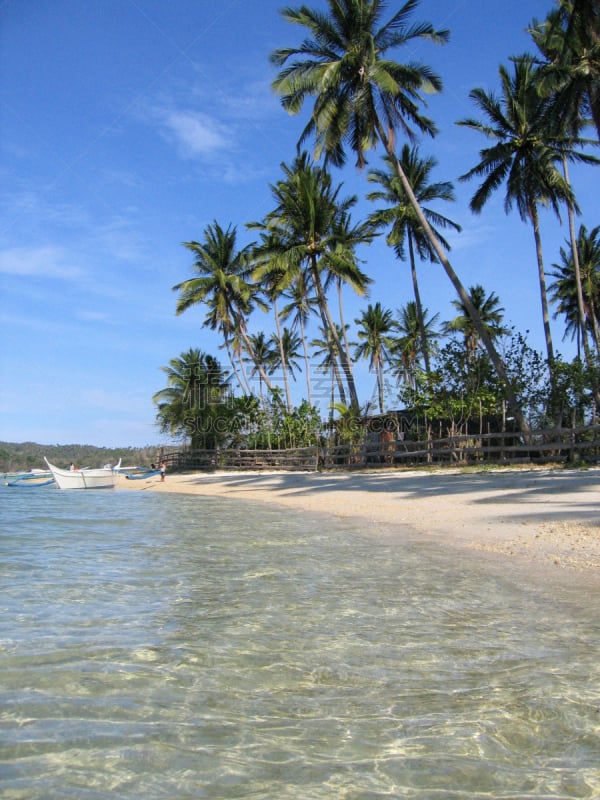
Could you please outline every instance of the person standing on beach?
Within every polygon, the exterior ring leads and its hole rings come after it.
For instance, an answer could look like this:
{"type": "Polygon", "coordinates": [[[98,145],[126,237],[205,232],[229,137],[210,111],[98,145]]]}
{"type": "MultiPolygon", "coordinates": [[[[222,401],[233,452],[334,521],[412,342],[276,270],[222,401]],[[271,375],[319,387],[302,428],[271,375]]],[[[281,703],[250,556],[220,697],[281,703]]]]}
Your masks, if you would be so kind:
{"type": "Polygon", "coordinates": [[[166,470],[166,465],[164,461],[160,463],[160,468],[161,482],[164,482],[165,478],[166,470]]]}

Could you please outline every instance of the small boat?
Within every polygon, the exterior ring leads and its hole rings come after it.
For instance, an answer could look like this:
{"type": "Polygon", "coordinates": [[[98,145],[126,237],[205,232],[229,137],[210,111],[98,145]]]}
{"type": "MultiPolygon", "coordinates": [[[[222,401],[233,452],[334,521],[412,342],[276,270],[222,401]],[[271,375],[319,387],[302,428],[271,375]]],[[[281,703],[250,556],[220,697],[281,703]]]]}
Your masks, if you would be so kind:
{"type": "Polygon", "coordinates": [[[137,480],[146,479],[161,474],[161,470],[156,468],[146,467],[134,467],[122,469],[119,471],[124,474],[127,480],[137,480]]]}
{"type": "Polygon", "coordinates": [[[33,470],[28,473],[21,473],[11,476],[11,480],[5,482],[6,486],[22,488],[36,488],[53,484],[55,482],[54,477],[51,471],[37,470],[33,470]]]}
{"type": "Polygon", "coordinates": [[[95,469],[61,469],[53,465],[44,457],[56,483],[60,489],[91,489],[114,488],[115,484],[115,471],[120,465],[120,463],[114,468],[107,466],[95,469]]]}

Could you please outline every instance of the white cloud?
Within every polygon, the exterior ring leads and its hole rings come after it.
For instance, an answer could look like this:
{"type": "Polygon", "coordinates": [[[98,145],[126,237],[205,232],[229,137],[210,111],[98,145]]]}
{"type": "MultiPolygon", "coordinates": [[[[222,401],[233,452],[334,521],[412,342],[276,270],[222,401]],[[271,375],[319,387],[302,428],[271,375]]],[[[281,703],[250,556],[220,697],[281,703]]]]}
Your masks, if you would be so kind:
{"type": "Polygon", "coordinates": [[[81,204],[59,202],[43,189],[38,190],[15,191],[11,193],[5,192],[1,198],[2,210],[6,222],[10,223],[6,230],[10,229],[23,222],[30,232],[33,224],[44,225],[48,223],[59,224],[61,228],[75,228],[89,222],[89,218],[81,204]]]}
{"type": "Polygon", "coordinates": [[[181,110],[164,112],[163,122],[171,137],[175,139],[183,154],[189,157],[198,157],[209,156],[218,151],[229,147],[229,136],[227,128],[216,120],[201,112],[181,110]]]}
{"type": "Polygon", "coordinates": [[[0,251],[0,273],[18,276],[39,276],[47,278],[70,279],[79,277],[82,273],[82,269],[72,263],[66,251],[58,246],[47,245],[35,247],[12,247],[0,251]]]}
{"type": "Polygon", "coordinates": [[[103,225],[99,225],[96,229],[90,232],[90,237],[93,243],[93,248],[95,252],[107,253],[109,257],[120,261],[137,262],[145,256],[146,251],[139,232],[134,223],[123,217],[112,219],[103,225]]]}

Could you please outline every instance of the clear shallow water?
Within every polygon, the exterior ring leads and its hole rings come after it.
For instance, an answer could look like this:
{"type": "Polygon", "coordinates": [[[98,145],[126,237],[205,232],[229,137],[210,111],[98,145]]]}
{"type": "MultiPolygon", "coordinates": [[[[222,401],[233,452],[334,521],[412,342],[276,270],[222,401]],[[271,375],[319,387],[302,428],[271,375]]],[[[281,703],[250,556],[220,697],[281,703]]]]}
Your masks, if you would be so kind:
{"type": "Polygon", "coordinates": [[[600,798],[600,598],[585,592],[531,585],[521,577],[506,577],[437,544],[365,530],[335,520],[251,504],[141,492],[63,492],[50,488],[28,492],[0,489],[0,794],[4,800],[236,798],[295,800],[390,798],[600,798]]]}

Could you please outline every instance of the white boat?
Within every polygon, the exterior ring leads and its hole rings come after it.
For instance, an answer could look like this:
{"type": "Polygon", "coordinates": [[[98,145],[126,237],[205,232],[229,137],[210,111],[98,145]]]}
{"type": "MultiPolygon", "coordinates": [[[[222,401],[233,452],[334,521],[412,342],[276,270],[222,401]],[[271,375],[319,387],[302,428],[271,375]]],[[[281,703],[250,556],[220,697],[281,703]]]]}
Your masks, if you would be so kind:
{"type": "Polygon", "coordinates": [[[53,465],[45,458],[44,458],[53,476],[56,483],[60,489],[91,489],[114,488],[116,479],[114,470],[120,466],[120,462],[114,469],[110,466],[94,469],[61,469],[53,465]]]}

